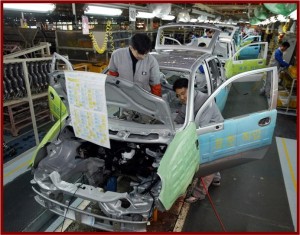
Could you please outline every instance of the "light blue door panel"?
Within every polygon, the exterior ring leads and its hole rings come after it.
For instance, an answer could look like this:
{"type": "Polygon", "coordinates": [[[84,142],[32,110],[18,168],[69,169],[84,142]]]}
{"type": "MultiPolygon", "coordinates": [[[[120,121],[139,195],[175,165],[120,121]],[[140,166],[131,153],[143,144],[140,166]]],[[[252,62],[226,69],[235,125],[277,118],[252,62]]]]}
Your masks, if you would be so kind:
{"type": "Polygon", "coordinates": [[[239,56],[239,60],[258,59],[258,57],[260,50],[260,46],[258,45],[255,46],[249,46],[245,48],[241,51],[240,52],[239,56]]]}
{"type": "Polygon", "coordinates": [[[200,164],[208,162],[228,156],[239,153],[249,150],[269,145],[271,144],[276,121],[277,114],[277,110],[272,110],[259,113],[254,113],[240,118],[230,119],[224,121],[223,129],[219,131],[203,134],[198,136],[199,143],[200,159],[200,164]],[[258,126],[259,121],[267,117],[270,117],[270,123],[265,126],[258,126]]]}
{"type": "Polygon", "coordinates": [[[230,89],[231,85],[232,84],[230,84],[220,91],[220,92],[216,97],[216,104],[221,112],[222,112],[225,106],[230,89]]]}

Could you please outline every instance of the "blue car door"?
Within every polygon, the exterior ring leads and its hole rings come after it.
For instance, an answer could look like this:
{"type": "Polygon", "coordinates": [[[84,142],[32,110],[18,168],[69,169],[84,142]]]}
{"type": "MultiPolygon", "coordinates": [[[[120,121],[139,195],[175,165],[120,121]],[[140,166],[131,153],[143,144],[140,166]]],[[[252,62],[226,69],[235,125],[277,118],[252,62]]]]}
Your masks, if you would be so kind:
{"type": "Polygon", "coordinates": [[[263,158],[268,149],[269,145],[271,144],[277,116],[276,106],[277,100],[278,76],[276,67],[255,70],[239,74],[229,79],[220,86],[209,98],[200,109],[197,114],[195,120],[196,126],[205,108],[209,107],[214,100],[223,89],[230,85],[232,86],[226,102],[225,107],[222,113],[224,121],[220,123],[211,123],[206,126],[198,126],[197,131],[198,136],[200,157],[199,161],[201,165],[207,166],[209,170],[204,172],[209,173],[256,159],[263,158]],[[245,80],[244,76],[259,77],[263,76],[271,78],[272,84],[272,88],[270,94],[270,99],[259,95],[259,90],[261,83],[261,79],[245,80]]]}

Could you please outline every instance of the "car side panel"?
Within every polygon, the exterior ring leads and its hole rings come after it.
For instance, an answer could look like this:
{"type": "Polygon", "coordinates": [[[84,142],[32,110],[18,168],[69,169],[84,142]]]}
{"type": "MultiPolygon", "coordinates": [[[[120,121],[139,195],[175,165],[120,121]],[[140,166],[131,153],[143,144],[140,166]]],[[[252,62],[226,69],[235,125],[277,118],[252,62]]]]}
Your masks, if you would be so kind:
{"type": "MultiPolygon", "coordinates": [[[[224,122],[223,129],[213,132],[209,131],[208,133],[202,134],[198,136],[199,144],[200,159],[199,160],[201,164],[225,157],[237,154],[245,151],[262,147],[267,146],[271,144],[274,130],[276,122],[277,113],[276,109],[271,111],[266,111],[258,113],[254,113],[243,117],[226,120],[224,122]],[[270,123],[265,126],[259,126],[258,124],[260,120],[267,117],[270,117],[270,123]]],[[[255,158],[259,158],[256,155],[255,158]]]]}

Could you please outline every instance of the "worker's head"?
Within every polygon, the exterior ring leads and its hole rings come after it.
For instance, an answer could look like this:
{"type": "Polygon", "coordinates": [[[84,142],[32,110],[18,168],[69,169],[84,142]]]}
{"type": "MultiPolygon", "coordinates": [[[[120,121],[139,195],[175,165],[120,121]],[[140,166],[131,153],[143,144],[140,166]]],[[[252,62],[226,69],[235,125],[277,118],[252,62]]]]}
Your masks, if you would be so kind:
{"type": "Polygon", "coordinates": [[[173,85],[173,90],[175,91],[176,95],[176,96],[180,101],[182,104],[186,104],[187,100],[188,81],[188,79],[184,78],[180,78],[176,80],[173,85]]]}
{"type": "Polygon", "coordinates": [[[213,31],[210,29],[206,29],[205,31],[206,33],[206,35],[208,38],[212,38],[213,34],[213,31]]]}
{"type": "Polygon", "coordinates": [[[289,42],[286,41],[282,43],[280,47],[281,51],[283,51],[283,52],[287,50],[290,46],[289,42]]]}
{"type": "Polygon", "coordinates": [[[135,58],[139,60],[143,60],[147,54],[151,51],[151,41],[149,37],[146,34],[138,33],[131,37],[129,44],[129,47],[131,51],[135,58]]]}

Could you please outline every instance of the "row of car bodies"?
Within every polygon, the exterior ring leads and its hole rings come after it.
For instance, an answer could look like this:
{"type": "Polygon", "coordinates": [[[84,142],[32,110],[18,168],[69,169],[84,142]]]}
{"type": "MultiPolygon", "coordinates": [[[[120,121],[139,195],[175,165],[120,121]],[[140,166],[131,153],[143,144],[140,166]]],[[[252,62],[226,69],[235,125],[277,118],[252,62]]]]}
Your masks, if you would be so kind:
{"type": "MultiPolygon", "coordinates": [[[[239,58],[239,51],[227,59],[224,66],[218,55],[214,55],[214,51],[221,38],[222,30],[218,27],[206,24],[169,24],[159,28],[156,43],[155,51],[151,53],[157,59],[161,73],[162,97],[157,97],[123,78],[101,74],[101,79],[106,79],[105,84],[109,135],[111,148],[109,149],[89,142],[76,136],[72,124],[65,81],[65,73],[61,71],[53,71],[50,75],[49,101],[52,113],[58,120],[41,142],[32,160],[32,166],[34,177],[32,181],[36,201],[56,214],[69,218],[105,231],[146,231],[146,226],[152,215],[153,208],[157,208],[162,211],[170,209],[178,197],[185,193],[195,174],[202,176],[234,166],[264,157],[272,141],[276,119],[277,81],[277,67],[266,68],[264,59],[254,59],[251,63],[239,58]],[[177,78],[187,78],[189,82],[185,122],[178,125],[173,121],[178,112],[180,104],[172,87],[177,78]],[[216,103],[222,114],[224,121],[199,127],[199,121],[204,110],[210,107],[212,102],[216,103]],[[202,35],[208,27],[215,31],[212,38],[196,38],[195,44],[203,43],[201,47],[190,44],[186,37],[190,31],[202,35]],[[272,86],[269,100],[258,94],[262,76],[270,79],[272,86]],[[197,90],[210,96],[199,110],[194,110],[194,95],[197,90]],[[72,207],[69,202],[76,198],[86,199],[92,203],[85,211],[72,207]],[[77,181],[85,174],[85,181],[77,181]],[[226,69],[229,65],[236,68],[226,69]]],[[[64,58],[54,54],[60,59],[68,63],[64,58]]],[[[81,72],[88,76],[90,72],[81,72]]]]}

